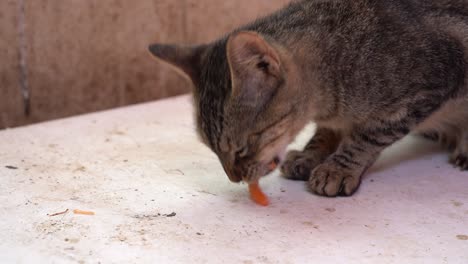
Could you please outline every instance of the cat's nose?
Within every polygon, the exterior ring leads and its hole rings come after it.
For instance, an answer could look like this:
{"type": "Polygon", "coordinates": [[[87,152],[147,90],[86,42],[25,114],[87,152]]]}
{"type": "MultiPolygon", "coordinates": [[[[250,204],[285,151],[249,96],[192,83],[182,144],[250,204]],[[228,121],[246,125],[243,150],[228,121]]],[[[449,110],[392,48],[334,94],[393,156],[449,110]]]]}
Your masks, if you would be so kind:
{"type": "Polygon", "coordinates": [[[231,182],[238,183],[242,181],[242,175],[240,175],[238,171],[233,168],[233,167],[226,165],[223,164],[223,168],[224,170],[231,182]]]}

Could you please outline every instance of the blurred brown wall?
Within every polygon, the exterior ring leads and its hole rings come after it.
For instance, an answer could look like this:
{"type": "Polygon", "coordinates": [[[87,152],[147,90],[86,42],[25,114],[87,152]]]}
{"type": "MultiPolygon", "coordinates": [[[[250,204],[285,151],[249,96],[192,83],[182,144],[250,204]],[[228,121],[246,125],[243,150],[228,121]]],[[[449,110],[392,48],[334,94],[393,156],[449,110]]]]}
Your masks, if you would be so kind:
{"type": "Polygon", "coordinates": [[[150,58],[147,52],[147,44],[154,42],[200,43],[212,40],[242,24],[277,9],[290,0],[139,0],[133,1],[121,0],[1,0],[0,8],[0,128],[10,127],[79,114],[157,99],[189,92],[190,83],[162,64],[150,58]],[[25,106],[21,91],[25,86],[30,93],[30,116],[25,116],[25,106]]]}

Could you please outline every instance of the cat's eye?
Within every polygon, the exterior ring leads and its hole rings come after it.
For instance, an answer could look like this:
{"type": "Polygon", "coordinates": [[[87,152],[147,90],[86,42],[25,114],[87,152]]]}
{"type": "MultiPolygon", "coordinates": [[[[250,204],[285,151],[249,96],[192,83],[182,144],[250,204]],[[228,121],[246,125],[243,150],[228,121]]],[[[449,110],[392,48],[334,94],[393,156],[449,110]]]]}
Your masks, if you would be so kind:
{"type": "Polygon", "coordinates": [[[261,70],[266,72],[268,70],[269,64],[268,62],[264,61],[259,61],[261,62],[257,63],[257,68],[261,70]]]}
{"type": "Polygon", "coordinates": [[[246,155],[247,157],[248,152],[248,148],[246,147],[244,147],[235,152],[236,157],[241,158],[245,157],[246,155]]]}

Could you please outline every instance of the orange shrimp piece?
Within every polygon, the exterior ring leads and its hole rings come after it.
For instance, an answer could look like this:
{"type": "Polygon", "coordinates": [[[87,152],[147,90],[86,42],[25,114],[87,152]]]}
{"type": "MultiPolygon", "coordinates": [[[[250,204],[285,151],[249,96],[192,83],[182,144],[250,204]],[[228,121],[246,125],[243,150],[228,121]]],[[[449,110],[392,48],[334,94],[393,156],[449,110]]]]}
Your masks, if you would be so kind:
{"type": "MultiPolygon", "coordinates": [[[[267,196],[263,193],[259,185],[258,181],[256,182],[249,183],[249,190],[251,198],[254,202],[260,205],[264,206],[268,206],[269,204],[269,200],[267,196]]],[[[272,162],[268,164],[268,168],[273,171],[277,168],[279,162],[273,161],[272,162]]]]}
{"type": "Polygon", "coordinates": [[[268,206],[269,204],[269,200],[267,196],[263,193],[259,186],[258,182],[252,182],[254,183],[249,183],[249,190],[251,198],[254,202],[260,205],[264,206],[268,206]]]}

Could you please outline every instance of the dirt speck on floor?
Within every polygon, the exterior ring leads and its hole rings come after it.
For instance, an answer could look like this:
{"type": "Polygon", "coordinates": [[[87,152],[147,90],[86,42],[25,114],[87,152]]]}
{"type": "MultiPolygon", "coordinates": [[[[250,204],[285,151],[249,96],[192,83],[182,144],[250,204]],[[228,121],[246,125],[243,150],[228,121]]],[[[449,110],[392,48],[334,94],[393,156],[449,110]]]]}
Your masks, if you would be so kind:
{"type": "Polygon", "coordinates": [[[66,232],[66,229],[67,230],[74,229],[72,230],[79,229],[88,230],[89,226],[82,225],[72,220],[68,221],[63,221],[60,217],[59,219],[55,218],[56,219],[50,219],[46,221],[39,223],[38,222],[35,226],[35,230],[42,235],[45,236],[52,234],[66,232]]]}
{"type": "Polygon", "coordinates": [[[82,165],[78,165],[76,169],[75,168],[73,172],[85,172],[87,168],[86,167],[82,165]]]}
{"type": "Polygon", "coordinates": [[[140,214],[132,216],[132,218],[138,219],[142,219],[149,220],[160,217],[162,215],[159,213],[155,214],[149,215],[144,214],[140,214]]]}
{"type": "Polygon", "coordinates": [[[336,209],[334,208],[326,208],[325,210],[331,213],[336,212],[336,209]]]}
{"type": "Polygon", "coordinates": [[[468,241],[468,235],[457,235],[457,237],[456,235],[457,239],[465,241],[468,241]]]}
{"type": "Polygon", "coordinates": [[[114,135],[119,135],[121,136],[126,135],[126,132],[119,130],[115,129],[117,130],[110,131],[112,132],[109,134],[114,135]]]}
{"type": "Polygon", "coordinates": [[[76,238],[72,238],[68,239],[70,238],[65,238],[64,241],[69,243],[74,244],[79,243],[80,239],[76,238]]]}
{"type": "Polygon", "coordinates": [[[289,213],[289,211],[285,209],[281,209],[280,212],[280,214],[285,214],[289,213]]]}
{"type": "Polygon", "coordinates": [[[198,192],[200,193],[207,194],[215,196],[216,196],[218,195],[204,190],[199,190],[198,192]]]}
{"type": "Polygon", "coordinates": [[[172,213],[164,215],[163,216],[170,218],[170,217],[174,217],[177,215],[175,214],[177,213],[173,212],[172,213]]]}
{"type": "Polygon", "coordinates": [[[8,165],[4,167],[11,170],[17,170],[18,168],[19,167],[8,165]]]}
{"type": "Polygon", "coordinates": [[[173,169],[171,170],[167,170],[166,173],[173,175],[177,175],[184,176],[185,174],[182,170],[178,169],[173,169]]]}
{"type": "Polygon", "coordinates": [[[127,239],[128,238],[122,235],[119,235],[115,238],[118,238],[116,239],[122,242],[126,241],[127,239]]]}
{"type": "Polygon", "coordinates": [[[313,228],[318,230],[319,228],[320,227],[312,222],[308,221],[302,223],[303,225],[313,227],[313,228]]]}
{"type": "Polygon", "coordinates": [[[132,218],[143,220],[152,220],[161,217],[165,217],[169,218],[177,216],[175,212],[173,212],[169,214],[162,214],[158,213],[154,214],[141,214],[133,215],[132,218]]]}
{"type": "Polygon", "coordinates": [[[264,256],[260,256],[258,257],[257,258],[257,262],[255,263],[272,263],[269,259],[268,257],[264,256]]]}
{"type": "Polygon", "coordinates": [[[464,205],[462,202],[454,201],[452,201],[452,204],[456,207],[460,207],[464,205]]]}

